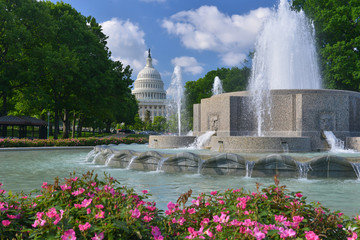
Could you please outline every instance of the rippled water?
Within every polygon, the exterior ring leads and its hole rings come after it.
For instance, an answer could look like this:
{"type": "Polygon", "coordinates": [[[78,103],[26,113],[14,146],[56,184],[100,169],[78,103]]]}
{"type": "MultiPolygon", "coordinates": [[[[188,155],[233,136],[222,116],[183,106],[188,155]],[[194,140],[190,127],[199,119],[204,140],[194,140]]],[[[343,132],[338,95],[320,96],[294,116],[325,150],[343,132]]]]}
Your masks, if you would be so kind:
{"type": "MultiPolygon", "coordinates": [[[[0,181],[4,184],[3,188],[7,190],[28,192],[34,189],[39,189],[44,181],[52,182],[55,176],[64,177],[68,177],[70,172],[75,171],[79,175],[93,169],[102,176],[105,171],[121,182],[121,184],[134,188],[139,194],[142,189],[148,190],[153,195],[151,199],[156,201],[159,208],[164,209],[169,201],[175,202],[182,193],[186,192],[191,188],[195,196],[201,192],[209,192],[213,190],[224,190],[230,188],[244,188],[251,191],[255,190],[256,182],[262,183],[265,187],[274,182],[271,178],[251,178],[228,176],[205,176],[197,174],[172,174],[161,172],[144,172],[122,169],[112,168],[102,165],[95,165],[85,161],[87,155],[90,150],[50,150],[46,151],[29,151],[7,152],[0,152],[0,181]]],[[[284,179],[280,178],[280,185],[286,185],[289,190],[294,191],[302,191],[304,195],[308,196],[308,200],[315,201],[319,201],[333,210],[340,210],[350,216],[360,213],[360,181],[356,180],[345,180],[331,179],[315,180],[293,179],[284,179]]]]}

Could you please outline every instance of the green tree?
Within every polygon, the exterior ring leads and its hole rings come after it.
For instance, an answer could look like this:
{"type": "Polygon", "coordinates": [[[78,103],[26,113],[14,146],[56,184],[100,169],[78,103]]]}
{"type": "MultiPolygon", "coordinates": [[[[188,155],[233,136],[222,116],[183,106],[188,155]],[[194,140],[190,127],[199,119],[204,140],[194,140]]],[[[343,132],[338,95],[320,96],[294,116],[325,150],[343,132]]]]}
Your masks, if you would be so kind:
{"type": "Polygon", "coordinates": [[[208,72],[204,77],[199,79],[196,81],[190,81],[186,82],[185,87],[186,111],[185,109],[186,120],[189,122],[185,125],[189,126],[189,130],[192,129],[193,119],[193,104],[200,103],[202,98],[208,98],[212,96],[212,91],[214,79],[217,75],[221,79],[223,84],[223,88],[225,92],[230,92],[246,90],[247,85],[250,74],[251,69],[244,65],[242,68],[235,67],[231,68],[222,68],[208,72]]]}
{"type": "Polygon", "coordinates": [[[360,0],[354,0],[293,0],[293,7],[298,10],[302,9],[313,22],[316,30],[316,39],[320,56],[321,67],[324,84],[327,88],[350,90],[356,91],[360,91],[360,0]]]}
{"type": "Polygon", "coordinates": [[[152,126],[153,130],[159,132],[163,132],[167,130],[167,121],[165,117],[163,116],[157,116],[153,118],[155,119],[154,120],[152,126]]]}

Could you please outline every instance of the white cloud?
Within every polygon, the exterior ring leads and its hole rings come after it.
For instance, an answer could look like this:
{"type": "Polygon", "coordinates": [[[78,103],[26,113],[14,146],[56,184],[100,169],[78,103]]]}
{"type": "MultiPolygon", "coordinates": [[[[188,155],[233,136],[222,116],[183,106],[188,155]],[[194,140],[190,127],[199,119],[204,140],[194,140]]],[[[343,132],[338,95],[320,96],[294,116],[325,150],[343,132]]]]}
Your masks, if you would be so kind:
{"type": "Polygon", "coordinates": [[[263,21],[271,14],[271,10],[267,8],[259,8],[250,12],[245,15],[234,15],[230,16],[220,12],[216,6],[203,6],[195,10],[182,11],[173,15],[168,19],[164,19],[161,26],[166,29],[169,34],[179,36],[184,46],[190,49],[213,51],[218,53],[223,63],[232,66],[240,63],[246,56],[253,47],[257,34],[261,28],[263,21]]]}
{"type": "Polygon", "coordinates": [[[139,27],[138,25],[128,20],[124,21],[116,18],[112,18],[111,20],[101,23],[103,31],[109,37],[107,40],[107,45],[112,53],[112,59],[120,61],[125,65],[130,65],[136,75],[144,66],[145,64],[144,52],[146,51],[146,46],[144,38],[145,34],[139,27]]]}
{"type": "Polygon", "coordinates": [[[194,57],[183,56],[181,57],[177,57],[171,60],[172,64],[175,66],[179,66],[184,70],[182,71],[186,72],[190,73],[194,75],[202,73],[204,69],[203,68],[197,61],[194,57]]]}

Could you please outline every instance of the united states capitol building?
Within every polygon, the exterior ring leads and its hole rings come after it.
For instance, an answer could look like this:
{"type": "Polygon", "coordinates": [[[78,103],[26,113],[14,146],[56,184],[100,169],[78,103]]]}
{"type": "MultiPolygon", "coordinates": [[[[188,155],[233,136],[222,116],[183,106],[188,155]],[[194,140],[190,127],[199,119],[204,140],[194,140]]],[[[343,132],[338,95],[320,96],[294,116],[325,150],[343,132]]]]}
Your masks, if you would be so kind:
{"type": "Polygon", "coordinates": [[[137,78],[134,83],[134,88],[131,93],[135,96],[138,101],[139,109],[139,117],[143,120],[145,120],[146,112],[149,111],[151,121],[153,121],[155,116],[162,116],[166,117],[166,109],[167,103],[166,96],[166,92],[164,89],[164,84],[162,80],[159,72],[153,67],[151,55],[149,50],[146,65],[142,70],[138,73],[137,78]]]}

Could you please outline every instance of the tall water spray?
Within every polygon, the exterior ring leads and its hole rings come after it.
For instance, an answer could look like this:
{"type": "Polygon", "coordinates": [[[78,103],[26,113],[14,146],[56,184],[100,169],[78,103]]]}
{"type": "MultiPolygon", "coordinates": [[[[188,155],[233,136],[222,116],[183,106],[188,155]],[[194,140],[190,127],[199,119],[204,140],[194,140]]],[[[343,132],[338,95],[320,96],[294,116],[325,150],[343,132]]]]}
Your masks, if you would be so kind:
{"type": "Polygon", "coordinates": [[[257,136],[263,136],[264,119],[267,115],[271,122],[270,110],[271,104],[270,89],[321,89],[321,79],[317,60],[317,56],[314,38],[314,28],[313,26],[302,11],[298,12],[292,11],[287,0],[280,0],[277,11],[272,14],[264,23],[263,28],[258,36],[255,48],[252,71],[249,86],[250,95],[252,96],[252,102],[257,120],[257,136]]]}
{"type": "Polygon", "coordinates": [[[167,91],[168,96],[170,96],[171,100],[170,104],[170,108],[175,109],[177,113],[178,119],[178,131],[179,137],[181,134],[181,111],[182,101],[184,93],[184,91],[182,83],[182,78],[181,69],[179,66],[175,66],[174,71],[172,77],[172,81],[167,91]]]}
{"type": "Polygon", "coordinates": [[[215,95],[222,94],[223,92],[223,88],[221,79],[217,76],[214,79],[214,81],[212,91],[213,95],[215,95]]]}

